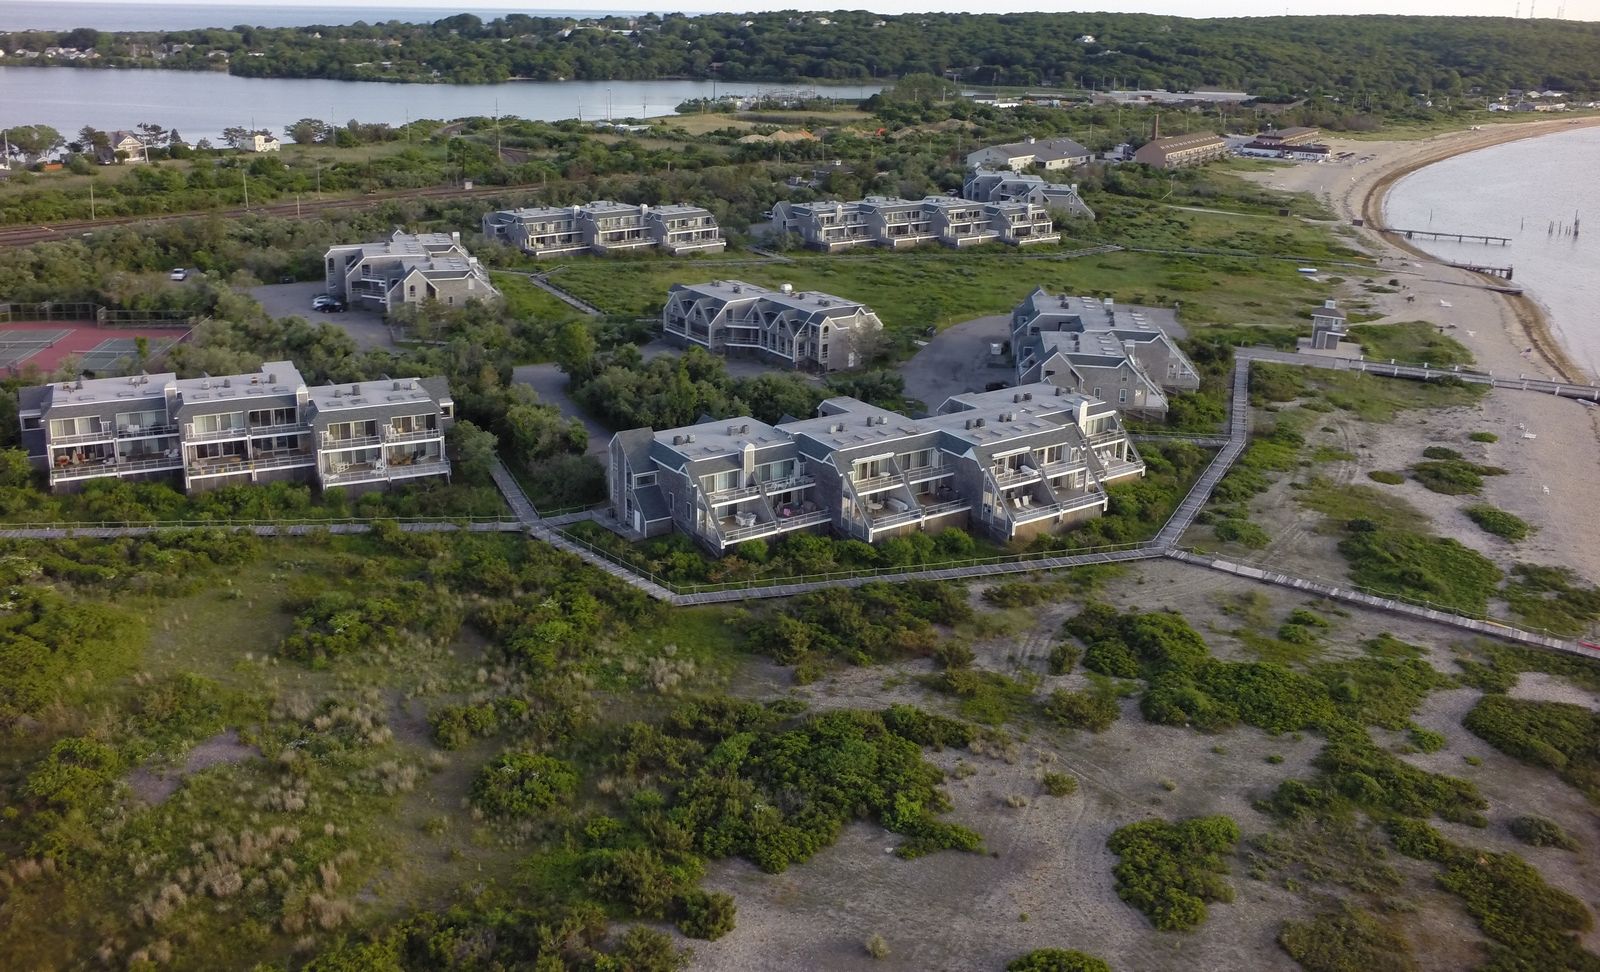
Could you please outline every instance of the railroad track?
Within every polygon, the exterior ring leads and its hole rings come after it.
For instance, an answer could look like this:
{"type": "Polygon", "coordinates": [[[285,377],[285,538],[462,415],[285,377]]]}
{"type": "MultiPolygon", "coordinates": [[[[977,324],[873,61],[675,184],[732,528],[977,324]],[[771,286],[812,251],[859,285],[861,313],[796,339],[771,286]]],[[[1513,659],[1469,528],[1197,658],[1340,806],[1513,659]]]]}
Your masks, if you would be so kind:
{"type": "Polygon", "coordinates": [[[16,247],[57,240],[76,238],[100,229],[139,223],[160,223],[209,217],[237,218],[249,215],[283,218],[313,218],[323,213],[360,209],[400,199],[419,199],[475,198],[500,195],[534,189],[532,184],[465,188],[441,187],[297,202],[277,201],[259,206],[109,217],[101,219],[64,221],[44,224],[0,226],[0,247],[16,247]]]}

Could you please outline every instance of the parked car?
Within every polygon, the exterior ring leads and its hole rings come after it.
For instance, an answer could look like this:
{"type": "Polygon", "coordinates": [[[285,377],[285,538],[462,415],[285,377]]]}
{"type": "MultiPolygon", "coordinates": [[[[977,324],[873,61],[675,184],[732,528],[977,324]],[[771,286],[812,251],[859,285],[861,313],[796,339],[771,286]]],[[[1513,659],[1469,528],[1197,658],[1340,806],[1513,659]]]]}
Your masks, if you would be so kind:
{"type": "Polygon", "coordinates": [[[313,310],[320,310],[324,305],[336,299],[329,295],[323,294],[315,297],[312,302],[311,306],[313,310]]]}
{"type": "Polygon", "coordinates": [[[182,281],[186,280],[188,273],[187,269],[179,267],[172,270],[169,275],[169,279],[173,281],[182,281]]]}
{"type": "Polygon", "coordinates": [[[315,309],[323,313],[343,313],[346,309],[346,304],[343,300],[336,298],[330,298],[315,309]]]}

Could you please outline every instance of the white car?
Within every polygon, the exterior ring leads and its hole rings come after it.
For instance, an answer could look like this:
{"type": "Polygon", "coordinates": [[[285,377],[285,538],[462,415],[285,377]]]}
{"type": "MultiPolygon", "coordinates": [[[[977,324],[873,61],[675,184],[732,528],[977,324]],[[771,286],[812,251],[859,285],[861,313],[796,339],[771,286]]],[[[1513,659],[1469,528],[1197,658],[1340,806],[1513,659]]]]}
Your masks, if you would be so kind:
{"type": "Polygon", "coordinates": [[[186,280],[188,273],[187,269],[179,267],[172,270],[169,275],[169,279],[173,281],[182,281],[186,280]]]}
{"type": "Polygon", "coordinates": [[[329,295],[324,294],[314,297],[312,304],[312,309],[316,310],[321,308],[335,299],[329,295]]]}

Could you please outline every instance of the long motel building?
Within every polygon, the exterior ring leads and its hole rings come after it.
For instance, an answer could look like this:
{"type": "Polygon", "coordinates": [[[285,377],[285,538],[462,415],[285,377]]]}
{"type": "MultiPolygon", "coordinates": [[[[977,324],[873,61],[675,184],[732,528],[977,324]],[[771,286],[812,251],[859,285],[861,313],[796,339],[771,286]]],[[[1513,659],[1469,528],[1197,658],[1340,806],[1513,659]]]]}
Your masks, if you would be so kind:
{"type": "Polygon", "coordinates": [[[713,214],[702,207],[678,204],[652,206],[600,200],[567,207],[535,207],[489,212],[481,219],[484,237],[510,244],[539,259],[587,252],[599,255],[645,249],[658,250],[673,255],[722,251],[727,244],[713,214]]]}
{"type": "Polygon", "coordinates": [[[307,386],[292,362],[265,362],[256,373],[182,379],[171,373],[77,380],[21,389],[19,415],[23,442],[35,467],[47,472],[52,491],[71,492],[96,479],[164,480],[180,482],[187,493],[228,485],[286,480],[367,491],[397,482],[451,474],[443,437],[454,420],[454,404],[444,377],[408,378],[335,385],[307,386]]]}
{"type": "Polygon", "coordinates": [[[937,242],[956,249],[996,242],[1017,246],[1060,242],[1049,209],[1025,200],[978,201],[934,195],[920,200],[873,196],[859,201],[779,202],[773,209],[773,224],[784,232],[797,235],[805,246],[829,253],[866,245],[896,249],[937,242]]]}
{"type": "Polygon", "coordinates": [[[948,398],[932,416],[914,419],[846,396],[824,400],[814,417],[771,425],[746,416],[666,430],[643,428],[617,433],[609,445],[608,493],[617,520],[632,537],[653,537],[680,530],[719,556],[743,542],[807,530],[874,542],[909,532],[962,528],[1005,542],[1062,530],[1102,514],[1108,506],[1107,486],[1144,475],[1145,465],[1111,405],[1042,382],[948,398]]]}

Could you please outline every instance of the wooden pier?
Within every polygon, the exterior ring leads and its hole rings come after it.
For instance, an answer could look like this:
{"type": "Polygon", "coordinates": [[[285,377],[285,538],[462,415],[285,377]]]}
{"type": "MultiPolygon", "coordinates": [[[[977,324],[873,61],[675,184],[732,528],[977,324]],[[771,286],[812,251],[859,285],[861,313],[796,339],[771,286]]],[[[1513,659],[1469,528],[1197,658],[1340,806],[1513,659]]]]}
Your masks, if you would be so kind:
{"type": "Polygon", "coordinates": [[[1459,269],[1485,275],[1498,277],[1508,280],[1512,280],[1514,270],[1512,266],[1501,267],[1451,262],[1447,262],[1446,265],[1459,269]]]}
{"type": "Polygon", "coordinates": [[[1403,236],[1408,239],[1418,238],[1439,239],[1448,239],[1460,242],[1474,242],[1492,245],[1507,246],[1511,242],[1509,238],[1497,236],[1439,231],[1404,229],[1386,227],[1380,229],[1380,232],[1403,236]]]}

